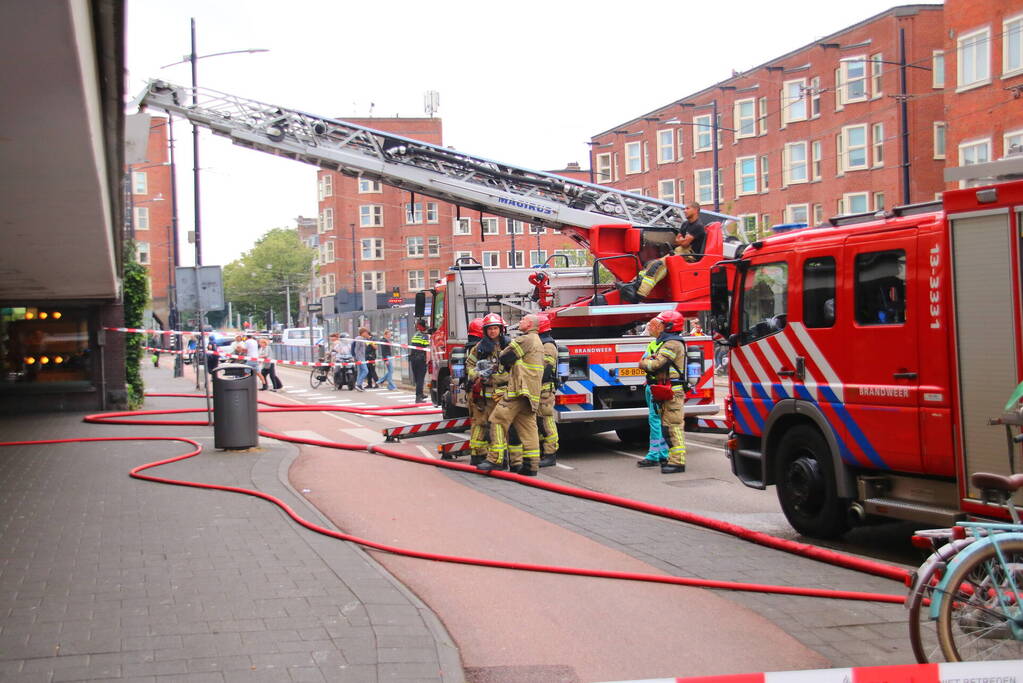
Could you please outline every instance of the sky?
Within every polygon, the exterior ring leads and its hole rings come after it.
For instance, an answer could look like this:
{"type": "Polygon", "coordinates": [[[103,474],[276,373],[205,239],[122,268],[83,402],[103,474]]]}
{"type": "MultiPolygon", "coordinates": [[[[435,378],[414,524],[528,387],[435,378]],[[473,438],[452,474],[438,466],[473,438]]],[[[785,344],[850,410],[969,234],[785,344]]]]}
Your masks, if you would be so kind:
{"type": "MultiPolygon", "coordinates": [[[[190,53],[190,18],[196,18],[199,86],[333,118],[360,117],[424,116],[424,93],[438,90],[445,144],[470,154],[537,170],[564,168],[570,161],[589,167],[587,142],[592,136],[820,38],[895,6],[891,1],[830,2],[826,0],[734,0],[718,3],[672,0],[520,0],[514,3],[470,2],[466,0],[299,0],[289,3],[260,0],[129,0],[127,7],[127,94],[130,101],[151,77],[187,85],[191,78],[188,62],[172,66],[190,53]],[[269,52],[202,57],[214,53],[255,48],[269,52]]],[[[233,146],[224,139],[201,130],[200,149],[203,265],[224,265],[238,258],[271,228],[295,226],[294,217],[317,214],[316,171],[312,166],[233,146]]],[[[175,128],[183,266],[193,263],[183,235],[193,227],[191,127],[183,123],[175,128]]]]}

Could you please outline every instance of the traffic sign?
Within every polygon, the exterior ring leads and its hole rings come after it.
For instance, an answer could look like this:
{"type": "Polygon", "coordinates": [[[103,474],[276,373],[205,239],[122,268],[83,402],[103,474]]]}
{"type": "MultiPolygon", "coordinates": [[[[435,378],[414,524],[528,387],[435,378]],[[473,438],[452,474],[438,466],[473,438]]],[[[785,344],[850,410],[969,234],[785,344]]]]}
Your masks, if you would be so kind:
{"type": "Polygon", "coordinates": [[[309,312],[320,312],[324,309],[321,303],[310,303],[306,305],[309,312]]]}

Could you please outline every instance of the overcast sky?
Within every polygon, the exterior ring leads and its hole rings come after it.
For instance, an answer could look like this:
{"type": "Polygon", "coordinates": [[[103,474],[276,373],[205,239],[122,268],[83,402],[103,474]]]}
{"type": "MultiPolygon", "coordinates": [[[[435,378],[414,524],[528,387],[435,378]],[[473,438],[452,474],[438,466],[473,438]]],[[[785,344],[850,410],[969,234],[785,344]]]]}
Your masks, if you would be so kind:
{"type": "MultiPolygon", "coordinates": [[[[190,74],[188,63],[161,69],[190,52],[190,17],[196,18],[198,55],[263,47],[270,52],[212,57],[198,61],[198,85],[325,116],[423,116],[424,92],[439,90],[445,144],[471,154],[539,170],[561,168],[573,161],[589,167],[587,140],[593,135],[715,83],[894,6],[893,2],[867,0],[851,3],[810,0],[733,0],[729,2],[524,0],[508,3],[469,2],[462,0],[299,0],[290,3],[264,0],[129,0],[127,22],[128,92],[133,97],[151,77],[188,85],[190,74]]],[[[251,247],[257,238],[271,228],[293,226],[295,215],[316,216],[317,203],[314,167],[240,148],[203,130],[201,137],[203,263],[223,266],[251,247]]],[[[183,236],[193,226],[190,126],[176,125],[180,224],[183,236]]],[[[186,244],[182,263],[189,266],[191,250],[186,244]]]]}

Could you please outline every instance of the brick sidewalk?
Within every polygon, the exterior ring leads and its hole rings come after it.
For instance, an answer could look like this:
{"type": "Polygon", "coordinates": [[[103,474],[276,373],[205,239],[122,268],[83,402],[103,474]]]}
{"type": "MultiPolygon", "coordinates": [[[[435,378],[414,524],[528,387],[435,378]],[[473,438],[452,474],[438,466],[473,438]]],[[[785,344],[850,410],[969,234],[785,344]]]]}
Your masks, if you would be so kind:
{"type": "MultiPolygon", "coordinates": [[[[171,442],[101,442],[85,444],[4,447],[0,451],[0,681],[66,681],[96,679],[172,681],[464,680],[457,650],[435,615],[357,547],[303,530],[268,502],[241,495],[143,482],[127,477],[133,466],[179,454],[188,446],[171,442]]],[[[212,428],[96,425],[82,424],[80,414],[47,414],[0,418],[0,441],[102,436],[169,435],[196,438],[207,450],[200,456],[150,472],[163,476],[255,488],[280,497],[310,521],[330,525],[286,485],[286,472],[297,451],[292,445],[264,439],[258,452],[225,453],[212,450],[212,428]]],[[[167,368],[145,370],[148,392],[189,392],[194,385],[186,379],[173,380],[167,368]]],[[[199,399],[152,398],[146,409],[200,407],[199,399]]]]}

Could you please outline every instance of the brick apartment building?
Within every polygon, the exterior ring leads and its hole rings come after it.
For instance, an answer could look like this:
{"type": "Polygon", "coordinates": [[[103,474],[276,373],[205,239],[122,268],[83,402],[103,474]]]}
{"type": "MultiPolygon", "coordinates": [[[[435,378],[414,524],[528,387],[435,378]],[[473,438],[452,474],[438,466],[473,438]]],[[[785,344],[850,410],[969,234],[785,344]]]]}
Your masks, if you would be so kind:
{"type": "Polygon", "coordinates": [[[942,84],[930,68],[945,44],[942,5],[908,5],[893,8],[592,137],[591,160],[598,183],[682,203],[696,199],[706,208],[714,208],[713,175],[717,168],[719,211],[740,216],[747,235],[763,234],[774,225],[788,223],[818,224],[833,215],[874,211],[900,204],[930,200],[943,188],[942,173],[945,162],[935,145],[934,122],[943,120],[942,84]],[[908,135],[909,155],[905,172],[902,167],[902,134],[908,135]],[[715,111],[718,127],[716,158],[712,143],[715,111]],[[901,82],[901,49],[905,49],[905,87],[901,82]],[[905,98],[905,121],[901,104],[905,98]]]}
{"type": "Polygon", "coordinates": [[[127,181],[130,185],[127,200],[127,238],[135,240],[139,262],[147,267],[152,303],[152,313],[159,328],[169,325],[169,284],[173,279],[175,241],[173,231],[173,200],[171,178],[172,169],[168,159],[169,145],[168,118],[154,116],[150,118],[146,160],[126,167],[127,181]]]}
{"type": "MultiPolygon", "coordinates": [[[[586,254],[571,241],[554,232],[528,224],[457,208],[453,205],[417,194],[414,199],[409,192],[367,179],[349,177],[336,172],[321,170],[318,174],[318,208],[319,287],[321,296],[335,295],[338,311],[359,309],[364,291],[376,292],[379,306],[384,306],[395,290],[408,303],[417,291],[431,286],[459,257],[471,256],[488,268],[526,267],[545,260],[555,252],[567,253],[574,263],[585,262],[586,254]]],[[[353,123],[393,133],[432,144],[442,145],[442,120],[437,118],[346,119],[353,123]]],[[[568,168],[552,172],[587,181],[590,173],[571,163],[568,168]]]]}
{"type": "MultiPolygon", "coordinates": [[[[945,27],[943,44],[935,49],[935,62],[943,68],[935,70],[935,82],[945,85],[944,116],[934,123],[935,135],[950,167],[996,160],[1015,150],[1023,151],[1023,0],[987,0],[983,2],[970,2],[966,0],[948,0],[945,4],[945,27]]],[[[948,190],[958,185],[950,184],[948,190]]]]}

